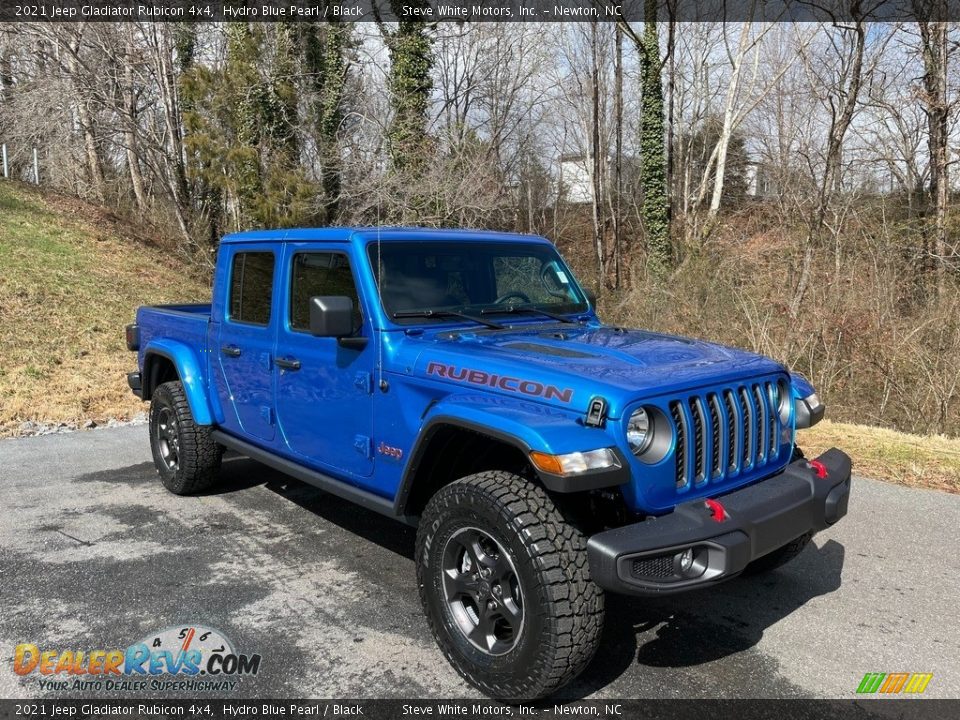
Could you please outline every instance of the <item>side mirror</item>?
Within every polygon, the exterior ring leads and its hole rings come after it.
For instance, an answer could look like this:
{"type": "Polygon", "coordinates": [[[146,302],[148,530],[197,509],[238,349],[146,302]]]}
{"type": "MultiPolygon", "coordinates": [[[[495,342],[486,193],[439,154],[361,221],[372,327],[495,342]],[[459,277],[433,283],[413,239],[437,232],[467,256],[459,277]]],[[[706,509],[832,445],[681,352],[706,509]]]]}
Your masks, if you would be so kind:
{"type": "Polygon", "coordinates": [[[343,338],[352,335],[354,331],[353,303],[351,298],[344,296],[315,296],[310,298],[309,309],[311,334],[318,337],[328,337],[343,338]]]}
{"type": "Polygon", "coordinates": [[[583,288],[586,297],[589,303],[592,308],[596,309],[597,301],[597,294],[593,289],[589,288],[583,288]]]}

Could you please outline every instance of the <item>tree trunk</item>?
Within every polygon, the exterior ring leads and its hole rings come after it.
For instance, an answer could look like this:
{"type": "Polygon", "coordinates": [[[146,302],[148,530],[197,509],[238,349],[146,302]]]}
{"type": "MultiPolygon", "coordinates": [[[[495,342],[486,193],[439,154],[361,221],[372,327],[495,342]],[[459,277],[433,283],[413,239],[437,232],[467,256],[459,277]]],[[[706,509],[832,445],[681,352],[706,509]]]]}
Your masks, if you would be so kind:
{"type": "Polygon", "coordinates": [[[591,24],[591,98],[592,105],[590,154],[592,193],[592,215],[594,242],[597,264],[597,275],[598,287],[602,287],[605,279],[605,255],[602,210],[603,194],[601,149],[600,138],[600,104],[599,71],[598,24],[595,22],[591,24]]]}
{"type": "Polygon", "coordinates": [[[643,37],[638,46],[641,61],[643,90],[640,126],[641,180],[643,190],[643,218],[648,254],[648,268],[651,275],[658,280],[663,280],[673,267],[673,255],[671,241],[666,178],[664,135],[664,105],[656,19],[657,9],[657,0],[645,0],[644,13],[645,22],[643,37]]]}
{"type": "Polygon", "coordinates": [[[74,93],[74,105],[83,137],[85,160],[93,197],[100,202],[104,202],[106,184],[102,161],[99,151],[95,120],[89,104],[90,100],[88,89],[82,76],[78,54],[86,23],[81,23],[75,28],[71,28],[69,35],[62,36],[55,30],[52,36],[57,44],[58,54],[61,43],[65,51],[62,64],[74,93]]]}
{"type": "Polygon", "coordinates": [[[615,192],[613,220],[614,240],[614,263],[615,267],[614,284],[616,289],[620,289],[621,279],[622,227],[622,198],[623,194],[622,171],[623,99],[623,70],[622,47],[623,34],[621,29],[618,25],[615,29],[616,44],[615,58],[615,192]]]}
{"type": "Polygon", "coordinates": [[[674,186],[675,160],[674,136],[675,114],[676,69],[675,48],[675,34],[676,26],[675,13],[676,9],[675,3],[667,2],[667,8],[669,13],[667,49],[668,67],[667,89],[668,97],[666,129],[666,182],[668,202],[668,217],[671,223],[673,219],[675,190],[674,186]]]}
{"type": "Polygon", "coordinates": [[[123,133],[126,159],[136,206],[138,211],[142,212],[146,210],[148,204],[139,162],[137,130],[137,108],[133,69],[134,54],[133,39],[133,26],[125,24],[124,28],[127,32],[124,53],[122,58],[123,66],[123,75],[122,104],[124,116],[124,126],[123,133]]]}
{"type": "MultiPolygon", "coordinates": [[[[741,27],[737,53],[732,60],[731,76],[727,90],[721,130],[715,151],[715,172],[711,199],[702,235],[706,236],[711,232],[719,211],[724,190],[727,154],[734,129],[735,103],[739,93],[741,72],[744,60],[749,44],[749,34],[751,23],[744,22],[741,27]]],[[[705,172],[709,178],[710,167],[709,163],[705,172]]]]}
{"type": "Polygon", "coordinates": [[[99,202],[104,202],[105,196],[105,187],[106,183],[102,163],[97,145],[97,140],[94,122],[86,102],[78,88],[76,104],[78,118],[83,134],[86,160],[93,196],[99,202]]]}
{"type": "Polygon", "coordinates": [[[945,267],[947,258],[947,212],[949,196],[949,158],[948,154],[949,110],[947,95],[948,31],[947,22],[919,22],[919,26],[923,48],[925,106],[928,130],[928,148],[930,160],[930,193],[934,210],[934,225],[932,237],[928,243],[924,265],[927,270],[935,274],[938,293],[944,292],[945,267]]]}
{"type": "Polygon", "coordinates": [[[838,113],[834,115],[828,136],[825,170],[818,191],[816,204],[811,214],[804,243],[804,251],[798,283],[789,307],[790,316],[795,319],[799,317],[799,311],[808,288],[816,249],[820,246],[826,213],[833,198],[841,186],[842,149],[845,136],[854,116],[862,84],[863,62],[866,39],[866,23],[859,21],[853,26],[854,39],[849,68],[841,78],[841,87],[837,94],[843,102],[838,113]]]}

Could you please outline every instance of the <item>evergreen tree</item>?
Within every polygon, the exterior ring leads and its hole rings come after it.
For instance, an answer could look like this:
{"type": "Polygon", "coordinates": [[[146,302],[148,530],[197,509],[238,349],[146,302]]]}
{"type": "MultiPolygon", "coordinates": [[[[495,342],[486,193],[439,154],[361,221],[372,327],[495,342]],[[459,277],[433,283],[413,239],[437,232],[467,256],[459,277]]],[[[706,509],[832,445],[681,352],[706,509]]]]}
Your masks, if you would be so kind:
{"type": "MultiPolygon", "coordinates": [[[[683,155],[679,160],[681,167],[689,167],[689,174],[698,180],[704,176],[711,154],[719,141],[722,131],[722,118],[717,116],[709,116],[695,127],[683,134],[680,145],[683,155]]],[[[735,207],[746,199],[748,183],[747,177],[749,161],[744,134],[740,131],[734,131],[728,145],[723,182],[722,207],[735,207]]],[[[707,184],[712,187],[716,176],[716,167],[714,163],[707,177],[707,184]]],[[[674,192],[682,194],[682,188],[676,187],[674,192]]]]}
{"type": "Polygon", "coordinates": [[[300,161],[299,122],[298,61],[292,26],[282,23],[269,26],[252,26],[245,23],[229,23],[226,28],[227,42],[225,64],[218,70],[198,68],[188,76],[185,86],[191,102],[191,110],[184,116],[188,129],[187,146],[194,159],[190,169],[196,183],[210,188],[210,196],[220,198],[219,212],[226,211],[231,226],[237,229],[253,227],[287,227],[315,222],[317,188],[307,179],[300,161]],[[272,49],[272,62],[263,63],[263,57],[272,49]],[[260,67],[267,66],[267,76],[262,75],[260,67]]]}
{"type": "Polygon", "coordinates": [[[252,222],[251,209],[262,189],[258,148],[261,137],[261,119],[266,102],[265,87],[261,84],[257,65],[261,52],[261,32],[255,32],[246,22],[227,23],[227,52],[223,86],[225,107],[233,142],[228,144],[226,158],[228,169],[225,182],[236,199],[235,215],[240,226],[247,226],[252,222]]]}

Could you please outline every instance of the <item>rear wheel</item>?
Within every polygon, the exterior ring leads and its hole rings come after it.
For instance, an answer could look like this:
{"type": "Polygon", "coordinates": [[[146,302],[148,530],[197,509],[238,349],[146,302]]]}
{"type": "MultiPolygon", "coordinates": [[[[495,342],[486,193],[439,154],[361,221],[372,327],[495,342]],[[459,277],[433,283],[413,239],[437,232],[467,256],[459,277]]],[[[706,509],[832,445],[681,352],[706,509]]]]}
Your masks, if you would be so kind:
{"type": "Polygon", "coordinates": [[[451,664],[466,680],[491,697],[503,699],[530,699],[548,695],[574,679],[586,666],[596,651],[602,627],[604,600],[602,591],[589,577],[584,536],[563,517],[543,489],[510,472],[490,471],[464,478],[440,489],[425,507],[418,532],[416,558],[421,601],[438,644],[451,664]]]}
{"type": "Polygon", "coordinates": [[[161,384],[154,390],[151,401],[149,427],[152,452],[155,466],[164,486],[173,493],[183,495],[199,492],[213,484],[221,463],[222,449],[210,436],[211,428],[195,424],[181,382],[175,381],[161,384]]]}

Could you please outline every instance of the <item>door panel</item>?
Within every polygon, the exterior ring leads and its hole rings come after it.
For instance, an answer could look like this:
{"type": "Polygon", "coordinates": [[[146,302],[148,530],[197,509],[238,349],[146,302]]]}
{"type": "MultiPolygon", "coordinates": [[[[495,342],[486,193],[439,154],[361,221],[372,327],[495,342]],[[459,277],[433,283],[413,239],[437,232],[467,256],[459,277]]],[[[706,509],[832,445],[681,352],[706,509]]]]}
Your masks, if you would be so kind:
{"type": "Polygon", "coordinates": [[[267,248],[252,248],[248,251],[246,246],[242,252],[236,252],[231,260],[227,316],[221,324],[218,342],[214,348],[228,398],[225,426],[234,432],[264,441],[272,441],[275,435],[275,414],[273,398],[273,356],[275,341],[274,327],[272,323],[274,278],[277,264],[275,254],[267,248]]]}
{"type": "Polygon", "coordinates": [[[314,337],[309,332],[309,298],[318,295],[346,295],[354,301],[356,337],[371,336],[369,321],[364,319],[350,263],[344,251],[311,244],[289,244],[285,258],[284,296],[288,297],[278,335],[276,408],[283,438],[289,451],[323,467],[362,478],[371,476],[374,468],[373,451],[372,375],[375,355],[372,341],[360,350],[342,347],[336,338],[314,337]]]}

